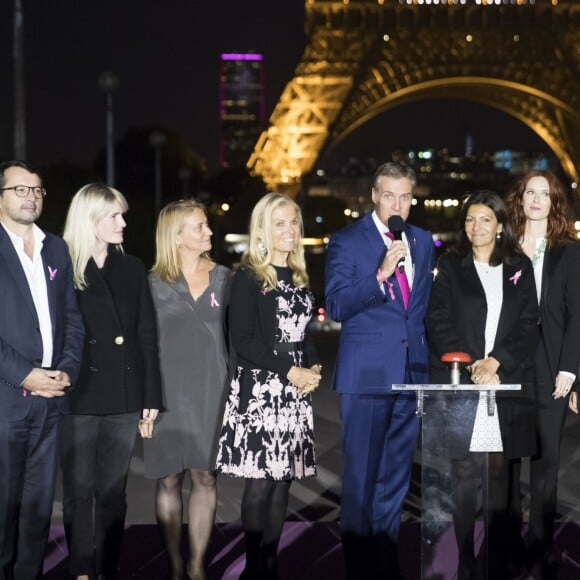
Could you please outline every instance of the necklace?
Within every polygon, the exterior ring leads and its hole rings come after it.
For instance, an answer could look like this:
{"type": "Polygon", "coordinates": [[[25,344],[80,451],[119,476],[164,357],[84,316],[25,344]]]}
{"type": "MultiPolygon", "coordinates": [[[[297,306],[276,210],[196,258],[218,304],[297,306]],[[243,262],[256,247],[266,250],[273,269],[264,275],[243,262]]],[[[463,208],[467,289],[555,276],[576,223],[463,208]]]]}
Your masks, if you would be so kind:
{"type": "Polygon", "coordinates": [[[475,264],[477,270],[482,274],[489,274],[491,270],[491,268],[488,262],[479,262],[474,260],[474,264],[475,264]]]}
{"type": "Polygon", "coordinates": [[[535,267],[540,259],[542,259],[545,252],[546,247],[547,243],[545,238],[543,238],[537,246],[537,247],[531,260],[534,267],[535,267]]]}

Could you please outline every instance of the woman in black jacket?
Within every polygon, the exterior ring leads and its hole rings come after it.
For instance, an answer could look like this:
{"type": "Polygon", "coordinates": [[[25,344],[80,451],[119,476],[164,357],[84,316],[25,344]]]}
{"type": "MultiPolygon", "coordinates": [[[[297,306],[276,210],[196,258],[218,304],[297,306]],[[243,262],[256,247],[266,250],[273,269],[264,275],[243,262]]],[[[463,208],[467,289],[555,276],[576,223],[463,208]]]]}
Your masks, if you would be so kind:
{"type": "Polygon", "coordinates": [[[538,338],[538,312],[532,264],[519,248],[512,232],[504,202],[497,194],[489,191],[475,191],[463,204],[460,215],[460,226],[456,248],[440,257],[428,309],[427,328],[431,353],[430,370],[432,383],[449,383],[449,371],[439,360],[444,353],[458,351],[469,353],[474,361],[463,373],[461,384],[521,384],[521,391],[498,391],[495,412],[490,417],[484,396],[475,397],[459,421],[447,426],[452,473],[455,486],[453,519],[459,552],[458,578],[467,580],[475,576],[474,536],[478,476],[488,459],[489,477],[489,516],[490,578],[503,579],[520,564],[519,530],[512,517],[508,488],[510,460],[532,455],[535,451],[533,388],[533,354],[538,338]]]}
{"type": "Polygon", "coordinates": [[[70,413],[63,422],[61,446],[61,464],[63,475],[63,516],[70,557],[70,572],[78,579],[117,577],[126,509],[126,482],[138,427],[144,436],[149,435],[161,404],[161,379],[159,370],[156,320],[145,267],[137,258],[123,254],[123,231],[126,225],[123,215],[128,209],[127,201],[119,191],[102,184],[89,184],[80,189],[73,198],[68,212],[63,236],[71,253],[77,297],[85,328],[85,339],[80,376],[70,396],[70,413]]]}
{"type": "MultiPolygon", "coordinates": [[[[525,253],[532,260],[536,281],[541,323],[541,339],[535,352],[538,450],[530,463],[530,510],[528,536],[532,572],[536,580],[555,578],[556,574],[553,550],[560,448],[568,401],[577,374],[580,361],[580,245],[576,240],[573,219],[565,188],[551,171],[535,170],[524,175],[515,183],[506,200],[515,233],[525,253]]],[[[574,409],[577,394],[572,393],[570,406],[574,409]]],[[[514,495],[519,496],[519,486],[514,495]]]]}

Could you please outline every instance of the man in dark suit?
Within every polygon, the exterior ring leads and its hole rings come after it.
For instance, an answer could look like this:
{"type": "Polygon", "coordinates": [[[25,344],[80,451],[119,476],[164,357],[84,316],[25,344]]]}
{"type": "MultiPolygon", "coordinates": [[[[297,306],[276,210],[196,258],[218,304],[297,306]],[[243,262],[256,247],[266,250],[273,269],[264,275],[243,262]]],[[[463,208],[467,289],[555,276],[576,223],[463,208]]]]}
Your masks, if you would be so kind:
{"type": "Polygon", "coordinates": [[[392,384],[428,382],[428,350],[424,322],[432,281],[434,253],[432,237],[423,230],[405,223],[411,208],[416,177],[412,169],[403,163],[391,162],[380,166],[374,176],[372,188],[373,212],[331,236],[326,263],[326,306],[331,317],[343,324],[332,387],[341,394],[344,469],[342,485],[341,528],[347,579],[396,578],[400,575],[397,544],[401,514],[410,479],[413,457],[418,435],[415,396],[392,391],[392,384]]]}
{"type": "Polygon", "coordinates": [[[22,162],[0,163],[0,322],[0,578],[19,580],[32,580],[40,577],[51,516],[57,466],[57,442],[61,415],[66,411],[66,390],[74,381],[79,370],[84,331],[74,292],[71,261],[65,244],[60,238],[42,231],[34,224],[41,214],[45,192],[40,175],[22,162]]]}

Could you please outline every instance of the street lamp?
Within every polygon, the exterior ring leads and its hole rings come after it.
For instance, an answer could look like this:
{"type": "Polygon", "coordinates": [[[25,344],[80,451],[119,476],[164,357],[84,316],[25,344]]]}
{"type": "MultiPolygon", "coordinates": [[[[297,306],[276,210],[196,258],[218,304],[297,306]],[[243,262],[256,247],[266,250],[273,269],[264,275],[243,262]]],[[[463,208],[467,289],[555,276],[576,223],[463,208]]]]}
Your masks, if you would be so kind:
{"type": "Polygon", "coordinates": [[[161,209],[162,203],[162,176],[161,155],[161,151],[166,142],[166,136],[160,131],[154,131],[150,136],[150,143],[153,147],[155,151],[155,214],[158,215],[161,209]]]}
{"type": "Polygon", "coordinates": [[[100,88],[106,93],[107,102],[106,123],[106,180],[108,185],[115,186],[114,140],[113,107],[113,92],[118,88],[119,82],[119,77],[110,71],[105,71],[100,75],[98,83],[100,88]]]}
{"type": "Polygon", "coordinates": [[[13,47],[14,69],[14,153],[15,159],[23,160],[26,159],[26,139],[25,94],[24,61],[24,43],[23,20],[23,13],[22,0],[15,0],[14,7],[14,34],[13,47]]]}
{"type": "Polygon", "coordinates": [[[189,194],[189,183],[192,176],[192,173],[190,169],[186,167],[181,167],[178,172],[178,176],[182,183],[182,192],[184,197],[187,197],[189,194]]]}

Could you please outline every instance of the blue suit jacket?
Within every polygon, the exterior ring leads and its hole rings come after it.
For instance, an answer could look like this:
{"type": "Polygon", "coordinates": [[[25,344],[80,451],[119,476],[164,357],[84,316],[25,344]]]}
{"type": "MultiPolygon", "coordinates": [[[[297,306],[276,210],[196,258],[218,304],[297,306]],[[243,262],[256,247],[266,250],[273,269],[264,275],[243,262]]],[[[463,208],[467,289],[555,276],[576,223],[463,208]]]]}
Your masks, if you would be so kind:
{"type": "Polygon", "coordinates": [[[428,347],[424,323],[433,277],[434,254],[432,236],[424,230],[407,224],[405,230],[414,265],[414,279],[408,309],[404,308],[398,284],[394,275],[389,279],[396,298],[392,300],[386,288],[382,291],[376,279],[376,273],[386,254],[385,243],[370,214],[331,236],[326,261],[326,304],[329,315],[342,324],[340,340],[332,386],[340,393],[381,395],[392,393],[392,384],[405,382],[407,353],[412,383],[428,383],[428,347]]]}
{"type": "MultiPolygon", "coordinates": [[[[23,418],[31,405],[31,397],[24,397],[21,384],[31,370],[42,366],[43,348],[38,319],[32,296],[20,261],[12,243],[4,228],[0,225],[0,418],[23,418]]],[[[53,334],[53,353],[52,368],[67,372],[73,382],[77,378],[80,365],[84,332],[81,316],[77,306],[72,277],[72,266],[66,243],[56,236],[47,233],[43,243],[42,256],[45,273],[53,334]]],[[[58,398],[57,405],[65,412],[68,396],[58,398]]]]}

